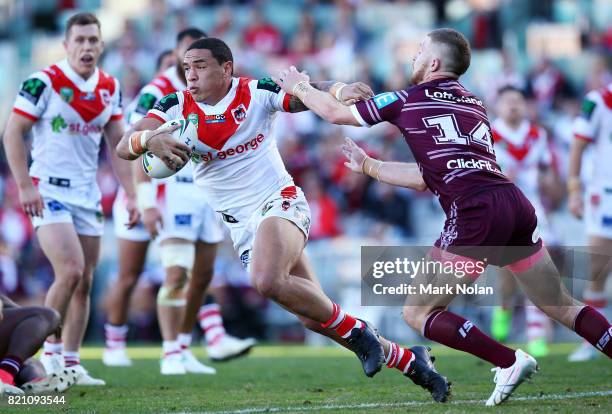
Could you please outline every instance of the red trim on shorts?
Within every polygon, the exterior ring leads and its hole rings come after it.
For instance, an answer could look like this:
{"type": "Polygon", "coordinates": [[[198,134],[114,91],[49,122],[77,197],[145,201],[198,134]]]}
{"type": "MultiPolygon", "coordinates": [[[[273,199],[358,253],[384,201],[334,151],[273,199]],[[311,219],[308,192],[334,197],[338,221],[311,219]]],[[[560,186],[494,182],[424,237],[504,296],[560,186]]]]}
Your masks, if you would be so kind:
{"type": "Polygon", "coordinates": [[[537,264],[544,255],[545,250],[543,244],[538,251],[527,257],[519,260],[504,267],[506,268],[514,273],[522,273],[532,268],[536,264],[537,264]]]}
{"type": "MultiPolygon", "coordinates": [[[[465,263],[468,262],[476,264],[479,263],[484,264],[484,270],[487,266],[487,263],[481,260],[476,259],[452,253],[446,250],[443,250],[433,245],[428,255],[434,260],[454,263],[461,262],[465,263]]],[[[466,276],[475,281],[481,274],[476,268],[471,272],[466,272],[466,276]]]]}
{"type": "Polygon", "coordinates": [[[33,121],[37,121],[38,119],[39,118],[35,116],[22,110],[15,108],[13,108],[13,112],[24,117],[33,121]]]}
{"type": "Polygon", "coordinates": [[[115,114],[117,115],[113,115],[110,117],[110,121],[114,121],[119,120],[123,118],[123,114],[115,114]]]}
{"type": "Polygon", "coordinates": [[[585,136],[585,135],[578,134],[574,134],[574,138],[577,139],[583,140],[589,142],[593,142],[594,140],[593,138],[585,136]]]}

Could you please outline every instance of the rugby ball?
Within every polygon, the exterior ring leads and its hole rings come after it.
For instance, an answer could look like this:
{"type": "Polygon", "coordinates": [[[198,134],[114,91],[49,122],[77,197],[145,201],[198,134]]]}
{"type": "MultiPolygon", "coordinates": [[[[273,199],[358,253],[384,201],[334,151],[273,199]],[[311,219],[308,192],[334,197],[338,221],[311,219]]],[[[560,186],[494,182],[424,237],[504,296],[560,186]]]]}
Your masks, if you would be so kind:
{"type": "MultiPolygon", "coordinates": [[[[142,166],[145,172],[149,177],[159,179],[171,176],[182,169],[186,163],[175,170],[168,168],[162,160],[149,151],[141,156],[142,160],[142,166]]],[[[197,134],[197,130],[194,124],[184,119],[178,119],[167,122],[158,128],[162,128],[179,124],[181,127],[172,132],[172,135],[174,139],[188,146],[193,150],[198,139],[197,134]]]]}

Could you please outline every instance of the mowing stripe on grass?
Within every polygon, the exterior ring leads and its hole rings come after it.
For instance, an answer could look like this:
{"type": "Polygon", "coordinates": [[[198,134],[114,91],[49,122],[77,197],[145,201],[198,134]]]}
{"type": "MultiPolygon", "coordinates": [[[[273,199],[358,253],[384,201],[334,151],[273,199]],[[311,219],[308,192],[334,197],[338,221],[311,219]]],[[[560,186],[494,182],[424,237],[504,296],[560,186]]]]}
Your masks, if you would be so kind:
{"type": "MultiPolygon", "coordinates": [[[[377,403],[343,404],[309,405],[303,406],[281,407],[266,407],[247,409],[197,412],[196,413],[181,413],[184,414],[235,414],[266,413],[300,412],[319,411],[330,411],[344,409],[365,409],[388,408],[394,408],[420,406],[438,404],[432,401],[424,402],[414,401],[399,403],[377,403]]],[[[558,394],[551,394],[539,396],[512,397],[509,401],[534,401],[575,399],[579,398],[612,396],[612,389],[605,391],[600,391],[558,394]]],[[[485,400],[473,400],[452,400],[448,405],[480,404],[484,405],[485,400]]]]}

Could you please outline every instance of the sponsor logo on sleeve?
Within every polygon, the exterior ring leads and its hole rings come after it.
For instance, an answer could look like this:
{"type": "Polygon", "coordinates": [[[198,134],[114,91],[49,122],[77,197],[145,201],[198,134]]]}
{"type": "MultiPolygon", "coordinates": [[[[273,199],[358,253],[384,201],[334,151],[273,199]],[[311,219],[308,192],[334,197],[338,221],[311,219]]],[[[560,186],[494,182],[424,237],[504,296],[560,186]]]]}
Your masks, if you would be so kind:
{"type": "Polygon", "coordinates": [[[391,104],[399,99],[397,95],[393,92],[388,92],[380,94],[379,94],[373,97],[374,102],[377,108],[381,109],[391,104]]]}
{"type": "Polygon", "coordinates": [[[178,98],[175,92],[171,94],[165,96],[161,99],[155,105],[153,109],[163,112],[167,112],[168,110],[174,106],[179,104],[178,98]]]}
{"type": "Polygon", "coordinates": [[[149,93],[145,93],[140,95],[136,105],[135,112],[142,114],[146,114],[148,111],[154,107],[157,100],[155,96],[149,93]]]}
{"type": "Polygon", "coordinates": [[[264,78],[259,80],[257,85],[257,89],[262,89],[267,90],[274,93],[279,93],[281,89],[272,79],[268,77],[269,78],[264,78]]]}
{"type": "Polygon", "coordinates": [[[46,84],[41,80],[37,78],[30,78],[23,83],[21,88],[19,92],[19,95],[35,105],[37,104],[44,91],[46,84]]]}
{"type": "Polygon", "coordinates": [[[590,120],[596,106],[595,102],[588,99],[585,99],[582,104],[581,111],[581,116],[587,120],[590,120]]]}

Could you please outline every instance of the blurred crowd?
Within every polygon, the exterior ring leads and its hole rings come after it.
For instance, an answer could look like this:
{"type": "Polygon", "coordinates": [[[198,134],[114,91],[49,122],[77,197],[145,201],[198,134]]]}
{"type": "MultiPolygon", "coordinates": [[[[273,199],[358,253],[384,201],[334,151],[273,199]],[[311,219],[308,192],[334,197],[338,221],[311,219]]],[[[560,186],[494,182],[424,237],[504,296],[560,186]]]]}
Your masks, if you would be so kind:
{"type": "MultiPolygon", "coordinates": [[[[233,50],[237,76],[265,77],[290,64],[307,71],[313,80],[364,81],[377,93],[407,87],[413,54],[419,38],[432,27],[449,26],[465,32],[474,48],[472,66],[463,83],[484,99],[493,116],[497,89],[510,83],[528,92],[531,118],[547,128],[562,194],[573,121],[579,112],[581,99],[587,91],[612,83],[612,26],[602,25],[596,6],[606,4],[598,1],[468,1],[454,0],[378,2],[362,0],[326,1],[306,0],[282,1],[142,0],[141,12],[115,22],[117,35],[107,41],[101,67],[120,79],[125,105],[155,75],[158,56],[173,47],[177,31],[192,25],[226,41],[233,50]],[[569,27],[576,49],[567,51],[545,33],[532,31],[534,24],[554,31],[569,27]],[[563,9],[573,3],[576,13],[563,9]]],[[[363,143],[372,155],[384,160],[410,161],[413,157],[396,127],[382,125],[370,129],[330,126],[309,112],[294,115],[278,114],[276,136],[285,164],[308,198],[312,212],[311,242],[315,260],[320,249],[316,244],[339,240],[362,240],[382,244],[414,243],[431,244],[438,235],[443,216],[432,193],[420,194],[382,184],[345,169],[339,147],[345,135],[363,143]]],[[[3,158],[0,164],[0,290],[39,303],[52,276],[51,268],[38,248],[30,225],[20,208],[16,188],[3,158]]],[[[30,30],[50,36],[61,36],[62,20],[78,6],[97,7],[118,2],[59,0],[24,3],[29,29],[0,31],[0,44],[23,41],[15,35],[30,30]]],[[[103,160],[98,174],[108,221],[117,184],[109,164],[103,160]]],[[[550,213],[568,217],[563,196],[546,203],[550,213]]],[[[219,261],[219,273],[235,273],[230,253],[219,261]]],[[[113,245],[110,241],[110,260],[102,263],[100,272],[114,272],[113,245]]],[[[562,242],[569,245],[581,243],[579,238],[566,237],[562,242]]],[[[1,13],[8,29],[18,24],[1,13]]],[[[250,298],[248,307],[262,308],[256,298],[250,298]]],[[[146,315],[148,295],[140,302],[146,315]]],[[[612,6],[604,10],[604,19],[612,14],[612,6]]],[[[102,19],[104,35],[108,20],[102,19]]],[[[105,240],[113,237],[111,226],[105,240]]]]}

